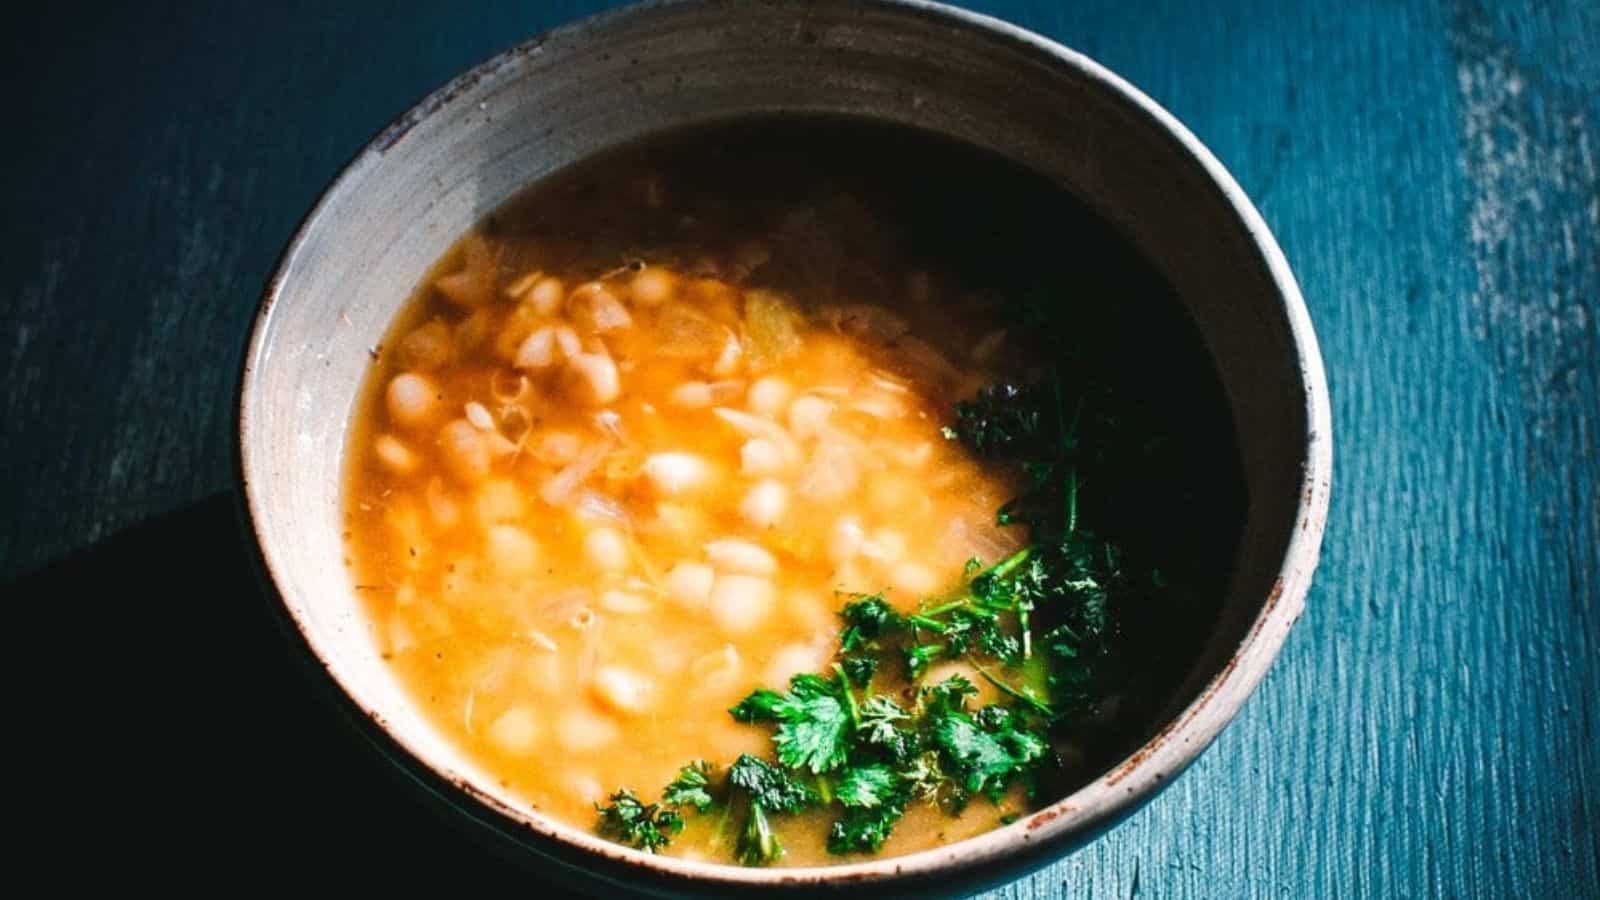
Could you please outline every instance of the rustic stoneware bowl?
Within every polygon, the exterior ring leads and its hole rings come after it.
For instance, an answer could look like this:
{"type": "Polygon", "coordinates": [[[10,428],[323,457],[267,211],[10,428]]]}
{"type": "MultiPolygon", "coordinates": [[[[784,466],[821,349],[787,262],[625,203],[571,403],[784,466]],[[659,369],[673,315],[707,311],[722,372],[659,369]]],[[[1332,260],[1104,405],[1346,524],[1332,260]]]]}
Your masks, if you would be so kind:
{"type": "Polygon", "coordinates": [[[244,501],[264,570],[306,649],[382,751],[495,845],[546,873],[602,892],[737,893],[825,888],[893,893],[953,890],[1012,877],[1103,830],[1166,784],[1213,740],[1256,686],[1302,609],[1324,526],[1330,474],[1330,423],[1324,373],[1307,312],[1288,266],[1258,213],[1217,160],[1174,118],[1124,81],[1078,53],[997,20],[926,2],[770,2],[649,3],[563,27],[491,59],[443,87],[378,135],[334,182],[294,237],[265,295],[246,355],[239,401],[239,453],[244,501]],[[840,113],[917,126],[990,149],[1047,175],[1081,198],[1135,243],[1174,285],[1214,359],[1233,414],[1248,492],[1247,519],[1223,613],[1169,721],[1141,748],[1088,785],[1014,824],[962,842],[907,856],[822,868],[760,870],[658,858],[607,842],[523,808],[431,728],[380,658],[342,560],[340,491],[346,429],[373,346],[427,267],[471,224],[529,183],[590,154],[673,126],[738,115],[776,112],[840,113]]]}

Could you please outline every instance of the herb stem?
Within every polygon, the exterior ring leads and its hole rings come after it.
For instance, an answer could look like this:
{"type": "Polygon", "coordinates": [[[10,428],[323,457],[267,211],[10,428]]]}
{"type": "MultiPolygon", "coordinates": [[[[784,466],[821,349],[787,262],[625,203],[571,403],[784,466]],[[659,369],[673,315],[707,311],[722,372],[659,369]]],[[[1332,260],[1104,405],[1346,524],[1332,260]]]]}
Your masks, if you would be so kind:
{"type": "Polygon", "coordinates": [[[849,679],[843,668],[842,664],[836,662],[831,666],[837,675],[847,706],[853,730],[860,727],[860,718],[859,711],[849,679]]]}
{"type": "Polygon", "coordinates": [[[1065,535],[1072,535],[1077,529],[1078,481],[1076,467],[1068,466],[1066,474],[1065,522],[1065,535]]]}
{"type": "Polygon", "coordinates": [[[1002,579],[1006,577],[1019,566],[1030,558],[1035,551],[1035,545],[1029,544],[1005,559],[998,562],[977,577],[988,576],[997,579],[1002,579]]]}
{"type": "Polygon", "coordinates": [[[1031,692],[1020,690],[993,675],[969,654],[966,661],[983,677],[1003,693],[1021,701],[1049,719],[1053,719],[1055,715],[1054,710],[1047,704],[1034,697],[1031,692]]]}

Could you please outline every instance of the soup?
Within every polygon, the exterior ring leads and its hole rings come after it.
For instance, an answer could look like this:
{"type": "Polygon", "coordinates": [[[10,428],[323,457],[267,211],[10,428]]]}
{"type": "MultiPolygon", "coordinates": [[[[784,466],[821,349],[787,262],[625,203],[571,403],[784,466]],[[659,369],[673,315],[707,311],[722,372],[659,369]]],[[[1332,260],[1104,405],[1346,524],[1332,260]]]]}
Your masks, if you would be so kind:
{"type": "MultiPolygon", "coordinates": [[[[1082,299],[1058,296],[1061,256],[1036,257],[1042,210],[1088,222],[1061,194],[996,160],[912,133],[824,119],[721,124],[628,147],[536,185],[462,238],[421,283],[378,352],[350,434],[346,507],[349,562],[384,657],[437,727],[529,808],[644,850],[730,863],[802,865],[921,850],[1007,823],[1086,778],[1140,734],[1173,687],[1214,607],[1225,567],[1202,564],[1237,523],[1238,499],[1216,489],[1205,514],[1175,516],[1151,535],[1146,513],[1178,471],[1201,463],[1181,424],[1107,373],[1103,351],[1117,345],[1092,279],[1082,299]]],[[[1159,280],[1112,282],[1160,296],[1159,280]]],[[[1177,327],[1172,358],[1196,352],[1177,327]]]]}

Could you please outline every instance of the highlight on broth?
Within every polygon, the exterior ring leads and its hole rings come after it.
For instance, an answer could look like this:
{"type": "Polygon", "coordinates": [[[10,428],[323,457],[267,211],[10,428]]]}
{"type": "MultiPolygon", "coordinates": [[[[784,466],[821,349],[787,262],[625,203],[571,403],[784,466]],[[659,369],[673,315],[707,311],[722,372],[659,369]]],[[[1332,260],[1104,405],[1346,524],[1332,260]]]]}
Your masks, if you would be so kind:
{"type": "Polygon", "coordinates": [[[914,852],[1008,823],[1088,774],[1140,727],[1128,635],[1172,594],[1149,554],[1102,536],[1094,494],[1149,475],[1161,436],[1072,350],[1071,300],[1048,287],[979,286],[897,232],[892,203],[815,157],[725,125],[722,131],[633,149],[542,184],[461,239],[421,285],[380,350],[351,433],[347,505],[349,560],[384,655],[438,728],[531,808],[643,850],[748,865],[827,863],[860,854],[914,852]]]}

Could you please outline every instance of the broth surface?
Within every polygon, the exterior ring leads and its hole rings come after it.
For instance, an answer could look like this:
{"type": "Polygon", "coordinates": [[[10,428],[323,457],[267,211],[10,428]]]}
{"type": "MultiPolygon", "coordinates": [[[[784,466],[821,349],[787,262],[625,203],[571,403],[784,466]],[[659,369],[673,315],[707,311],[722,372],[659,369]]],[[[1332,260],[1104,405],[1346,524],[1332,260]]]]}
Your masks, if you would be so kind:
{"type": "MultiPolygon", "coordinates": [[[[1020,472],[979,461],[941,434],[955,403],[997,379],[1025,377],[1049,360],[1050,346],[1017,326],[1008,304],[1041,267],[1108,265],[1094,241],[1057,253],[1049,229],[1085,220],[1060,194],[992,159],[915,134],[832,120],[719,125],[624,149],[547,180],[490,217],[442,258],[406,306],[377,355],[350,434],[346,506],[349,565],[383,653],[439,729],[528,805],[585,829],[595,825],[595,804],[625,785],[649,798],[692,758],[725,765],[742,753],[769,755],[769,729],[735,722],[726,709],[754,689],[827,668],[838,645],[842,596],[879,591],[903,611],[960,583],[966,560],[1003,558],[1026,534],[995,525],[995,510],[1022,487],[1020,472]]],[[[1179,599],[1129,627],[1146,635],[1146,670],[1101,736],[1062,744],[1056,790],[1081,781],[1140,734],[1169,695],[1214,609],[1240,501],[1223,486],[1198,496],[1187,475],[1209,464],[1217,485],[1231,485],[1225,449],[1199,451],[1180,439],[1173,472],[1151,474],[1135,506],[1165,498],[1210,505],[1191,528],[1180,513],[1142,541],[1169,551],[1179,599]],[[1194,539],[1205,525],[1223,536],[1194,539]]],[[[957,817],[913,804],[882,852],[913,852],[988,829],[1030,806],[1018,789],[996,804],[977,800],[957,817]]],[[[826,813],[785,818],[783,865],[842,862],[825,852],[826,813]]],[[[694,817],[665,853],[726,860],[726,841],[712,817],[694,817]]],[[[1082,278],[1095,303],[1109,283],[1136,295],[1160,293],[1155,280],[1082,278]]],[[[1121,528],[1136,536],[1147,518],[1124,512],[1121,528]]],[[[1177,328],[1171,358],[1195,352],[1177,328]]],[[[1176,416],[1215,412],[1214,394],[1205,401],[1176,416]]]]}

